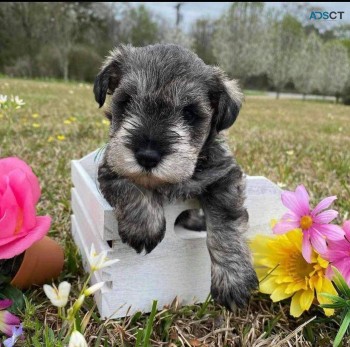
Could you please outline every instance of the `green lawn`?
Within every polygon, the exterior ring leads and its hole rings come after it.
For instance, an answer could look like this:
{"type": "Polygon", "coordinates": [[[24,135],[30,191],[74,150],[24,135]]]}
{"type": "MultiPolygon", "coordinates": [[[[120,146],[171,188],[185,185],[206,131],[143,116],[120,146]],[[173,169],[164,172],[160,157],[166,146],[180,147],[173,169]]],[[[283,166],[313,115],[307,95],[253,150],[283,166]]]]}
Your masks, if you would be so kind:
{"type": "MultiPolygon", "coordinates": [[[[66,265],[60,279],[72,282],[75,294],[84,279],[79,258],[70,234],[70,187],[70,160],[80,158],[104,144],[108,135],[108,124],[94,101],[91,84],[49,82],[0,78],[0,94],[19,95],[27,104],[13,115],[11,122],[0,112],[0,157],[17,156],[29,163],[39,178],[42,189],[42,197],[39,207],[39,214],[50,214],[53,218],[50,235],[64,245],[66,250],[66,265]]],[[[335,207],[343,217],[350,209],[350,107],[330,103],[264,99],[248,95],[239,117],[229,133],[229,143],[238,161],[249,175],[262,175],[292,190],[301,182],[308,188],[313,201],[331,195],[338,195],[335,207]]],[[[316,307],[297,320],[288,315],[289,307],[286,303],[273,304],[267,296],[256,294],[246,310],[230,313],[211,302],[201,305],[183,307],[175,300],[172,305],[156,315],[151,340],[152,346],[287,346],[283,339],[290,341],[289,347],[296,345],[295,336],[287,336],[309,319],[317,314],[318,318],[297,333],[299,346],[330,346],[338,328],[336,321],[325,324],[321,309],[316,307]]],[[[61,346],[55,339],[60,328],[55,312],[39,287],[26,292],[26,308],[21,317],[24,321],[26,336],[25,346],[61,346]]],[[[101,346],[134,346],[137,328],[146,326],[147,314],[120,320],[100,322],[97,315],[93,315],[85,333],[90,345],[94,347],[99,334],[101,346]]],[[[94,305],[90,299],[84,307],[86,312],[94,305]]]]}

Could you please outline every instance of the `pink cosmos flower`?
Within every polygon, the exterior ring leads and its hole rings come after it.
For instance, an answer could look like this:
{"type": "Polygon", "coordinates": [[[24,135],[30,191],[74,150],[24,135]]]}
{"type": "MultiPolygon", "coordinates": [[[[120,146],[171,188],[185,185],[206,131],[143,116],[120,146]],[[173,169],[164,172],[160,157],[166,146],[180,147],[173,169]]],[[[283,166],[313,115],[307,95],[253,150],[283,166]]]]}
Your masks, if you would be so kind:
{"type": "Polygon", "coordinates": [[[308,193],[303,185],[299,185],[294,192],[288,191],[284,191],[281,196],[283,204],[291,211],[284,214],[281,220],[274,226],[273,231],[276,234],[283,234],[299,227],[303,232],[302,253],[305,260],[311,264],[312,246],[322,257],[327,251],[327,246],[326,239],[336,241],[344,239],[344,232],[340,226],[328,224],[337,217],[338,212],[334,210],[326,210],[337,197],[333,196],[323,199],[313,210],[310,209],[308,193]]]}
{"type": "Polygon", "coordinates": [[[345,237],[341,240],[337,241],[328,241],[328,250],[326,258],[331,264],[327,269],[327,275],[330,279],[333,275],[333,272],[330,266],[335,266],[339,271],[342,275],[350,287],[350,220],[343,223],[343,229],[345,233],[345,237]]]}
{"type": "Polygon", "coordinates": [[[17,326],[21,323],[20,322],[19,318],[9,312],[4,310],[6,309],[12,305],[12,301],[8,299],[4,299],[6,300],[0,300],[0,332],[2,332],[7,335],[10,336],[12,335],[12,327],[17,326]]]}
{"type": "Polygon", "coordinates": [[[36,216],[36,205],[40,197],[41,193],[38,180],[29,166],[23,161],[14,157],[0,159],[0,259],[9,259],[21,253],[27,249],[35,242],[43,238],[47,233],[50,227],[51,219],[49,216],[36,216]]]}

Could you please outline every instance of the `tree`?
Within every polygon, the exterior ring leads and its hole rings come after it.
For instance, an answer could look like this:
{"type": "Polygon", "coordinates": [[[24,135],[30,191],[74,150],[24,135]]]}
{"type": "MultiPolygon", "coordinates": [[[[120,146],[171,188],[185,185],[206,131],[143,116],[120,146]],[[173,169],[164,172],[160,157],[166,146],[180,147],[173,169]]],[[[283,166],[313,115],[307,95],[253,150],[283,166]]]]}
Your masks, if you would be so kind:
{"type": "Polygon", "coordinates": [[[338,102],[340,96],[346,84],[349,77],[349,72],[350,64],[347,49],[342,43],[337,40],[327,42],[323,47],[323,55],[322,53],[323,62],[322,77],[320,81],[320,91],[325,95],[332,95],[336,97],[336,102],[338,102]]]}
{"type": "Polygon", "coordinates": [[[270,26],[264,42],[267,49],[268,62],[267,65],[267,73],[270,81],[276,89],[276,98],[278,98],[285,85],[292,79],[291,67],[295,58],[300,50],[301,43],[303,32],[301,24],[293,17],[289,15],[285,15],[281,21],[274,21],[270,26]]]}
{"type": "Polygon", "coordinates": [[[132,44],[135,46],[143,46],[155,43],[159,41],[160,35],[159,31],[158,24],[151,12],[143,5],[141,5],[135,8],[131,8],[124,14],[123,21],[123,26],[124,36],[120,37],[123,42],[127,42],[132,44]]]}
{"type": "Polygon", "coordinates": [[[293,60],[292,70],[291,71],[294,84],[297,91],[303,94],[303,98],[305,99],[306,95],[317,89],[319,84],[320,79],[322,76],[321,72],[324,67],[322,65],[322,42],[319,36],[313,31],[309,36],[305,37],[302,41],[300,51],[295,56],[293,60]]]}
{"type": "Polygon", "coordinates": [[[209,19],[205,19],[203,18],[196,21],[192,27],[191,31],[191,35],[193,39],[193,43],[192,47],[201,59],[207,64],[214,65],[216,61],[213,51],[213,38],[215,29],[215,25],[213,21],[209,19]]]}
{"type": "Polygon", "coordinates": [[[236,2],[231,5],[228,11],[221,16],[217,23],[217,29],[214,36],[213,45],[214,56],[225,71],[234,77],[240,79],[243,85],[248,76],[258,75],[265,70],[264,58],[262,40],[264,36],[265,26],[263,20],[264,16],[263,12],[264,8],[264,4],[260,2],[236,2]]]}

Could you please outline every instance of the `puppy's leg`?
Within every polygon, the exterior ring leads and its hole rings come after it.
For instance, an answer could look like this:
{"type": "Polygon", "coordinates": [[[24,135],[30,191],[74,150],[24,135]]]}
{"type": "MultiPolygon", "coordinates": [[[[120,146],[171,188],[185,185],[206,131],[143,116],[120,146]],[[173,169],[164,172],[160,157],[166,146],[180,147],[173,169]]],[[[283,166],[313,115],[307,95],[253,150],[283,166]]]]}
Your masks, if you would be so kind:
{"type": "Polygon", "coordinates": [[[243,307],[247,302],[250,296],[251,291],[258,287],[258,281],[254,270],[252,266],[251,258],[249,249],[243,234],[247,230],[248,214],[244,206],[244,181],[241,170],[236,166],[229,173],[219,180],[207,187],[206,191],[200,196],[201,203],[206,217],[207,227],[207,244],[212,263],[211,274],[212,279],[211,292],[214,300],[232,310],[234,306],[243,307]]]}
{"type": "Polygon", "coordinates": [[[150,253],[163,238],[166,225],[161,196],[155,192],[144,189],[137,186],[126,179],[119,177],[111,170],[106,162],[99,166],[98,178],[103,195],[109,203],[115,210],[118,222],[118,231],[122,241],[132,247],[139,253],[145,249],[146,253],[150,253]]]}

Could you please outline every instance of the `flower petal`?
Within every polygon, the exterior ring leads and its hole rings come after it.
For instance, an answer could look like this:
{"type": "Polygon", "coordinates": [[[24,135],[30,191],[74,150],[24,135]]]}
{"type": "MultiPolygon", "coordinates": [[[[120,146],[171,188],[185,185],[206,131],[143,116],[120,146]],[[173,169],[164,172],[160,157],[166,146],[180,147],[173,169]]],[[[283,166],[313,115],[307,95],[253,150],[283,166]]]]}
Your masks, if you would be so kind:
{"type": "Polygon", "coordinates": [[[259,287],[259,291],[265,294],[270,294],[276,289],[275,276],[271,276],[271,275],[266,277],[260,282],[259,287]]]}
{"type": "Polygon", "coordinates": [[[288,285],[279,285],[272,293],[270,297],[273,302],[277,302],[283,300],[292,296],[294,294],[292,293],[286,293],[286,289],[288,285]]]}
{"type": "Polygon", "coordinates": [[[105,282],[99,282],[95,284],[88,288],[84,291],[85,296],[88,296],[93,294],[100,289],[105,285],[105,282]]]}
{"type": "Polygon", "coordinates": [[[18,317],[11,313],[7,311],[3,311],[3,321],[5,324],[14,325],[19,325],[20,323],[20,319],[18,317]]]}
{"type": "Polygon", "coordinates": [[[25,173],[29,181],[32,191],[33,203],[36,204],[39,200],[41,193],[38,179],[35,175],[30,167],[22,160],[16,157],[9,157],[0,160],[0,176],[6,176],[12,171],[18,169],[25,173]]]}
{"type": "Polygon", "coordinates": [[[297,198],[296,193],[288,191],[284,191],[281,195],[281,198],[284,205],[293,212],[298,215],[301,216],[304,214],[304,209],[302,204],[301,206],[297,198]]]}
{"type": "Polygon", "coordinates": [[[12,300],[8,299],[3,299],[5,300],[0,300],[0,310],[2,310],[6,309],[12,305],[13,304],[12,300]]]}
{"type": "Polygon", "coordinates": [[[309,232],[307,231],[305,231],[303,236],[302,245],[302,254],[305,260],[309,263],[311,263],[312,248],[311,245],[309,237],[309,232]]]}
{"type": "Polygon", "coordinates": [[[70,292],[71,286],[71,284],[69,282],[65,281],[61,283],[60,283],[58,288],[59,294],[61,297],[68,298],[70,292]]]}
{"type": "Polygon", "coordinates": [[[108,267],[120,261],[118,260],[120,259],[113,259],[111,260],[105,260],[101,266],[100,265],[100,269],[108,267]]]}
{"type": "Polygon", "coordinates": [[[290,308],[290,314],[294,317],[300,317],[304,310],[302,308],[300,304],[300,296],[301,298],[302,291],[300,291],[296,293],[295,294],[292,298],[290,308]]]}
{"type": "Polygon", "coordinates": [[[273,228],[273,233],[276,234],[283,234],[290,231],[300,227],[300,223],[296,221],[286,221],[280,220],[273,228]]]}
{"type": "Polygon", "coordinates": [[[311,213],[311,216],[314,217],[320,212],[325,209],[329,207],[337,198],[336,196],[332,196],[324,199],[315,207],[311,213]]]}
{"type": "Polygon", "coordinates": [[[303,310],[307,310],[310,308],[314,298],[314,291],[310,289],[308,290],[302,291],[302,293],[300,297],[300,305],[303,310]]]}
{"type": "Polygon", "coordinates": [[[14,239],[13,241],[7,244],[0,246],[0,253],[2,259],[8,259],[20,254],[30,247],[33,243],[43,238],[47,233],[50,227],[51,221],[51,217],[47,216],[36,217],[36,226],[25,235],[23,237],[14,239]]]}
{"type": "Polygon", "coordinates": [[[320,255],[324,255],[326,254],[328,249],[327,248],[326,240],[325,239],[320,232],[313,228],[310,231],[310,240],[312,245],[315,249],[320,255]]]}
{"type": "Polygon", "coordinates": [[[314,224],[313,228],[317,229],[318,231],[328,239],[332,241],[340,241],[345,240],[344,236],[344,230],[340,227],[338,225],[328,224],[314,224]]]}
{"type": "Polygon", "coordinates": [[[70,338],[68,347],[88,347],[87,343],[83,335],[79,332],[75,330],[72,334],[70,338]]]}
{"type": "MultiPolygon", "coordinates": [[[[332,303],[332,300],[323,296],[324,295],[319,295],[322,293],[327,293],[333,295],[338,295],[337,292],[332,283],[329,279],[325,278],[323,280],[322,286],[319,291],[316,292],[318,302],[321,304],[325,304],[332,303]]],[[[324,309],[325,314],[328,316],[332,315],[334,312],[334,310],[332,309],[324,309]]]]}
{"type": "Polygon", "coordinates": [[[347,238],[348,238],[348,239],[350,243],[350,220],[346,221],[345,221],[343,225],[343,229],[345,233],[347,238]]]}
{"type": "Polygon", "coordinates": [[[328,211],[324,211],[316,215],[313,219],[314,222],[320,224],[328,224],[338,216],[338,212],[334,210],[326,210],[328,211]]]}
{"type": "Polygon", "coordinates": [[[296,189],[295,193],[299,204],[300,210],[301,210],[303,215],[308,215],[310,212],[309,198],[309,194],[308,193],[303,185],[299,185],[296,189]]]}

